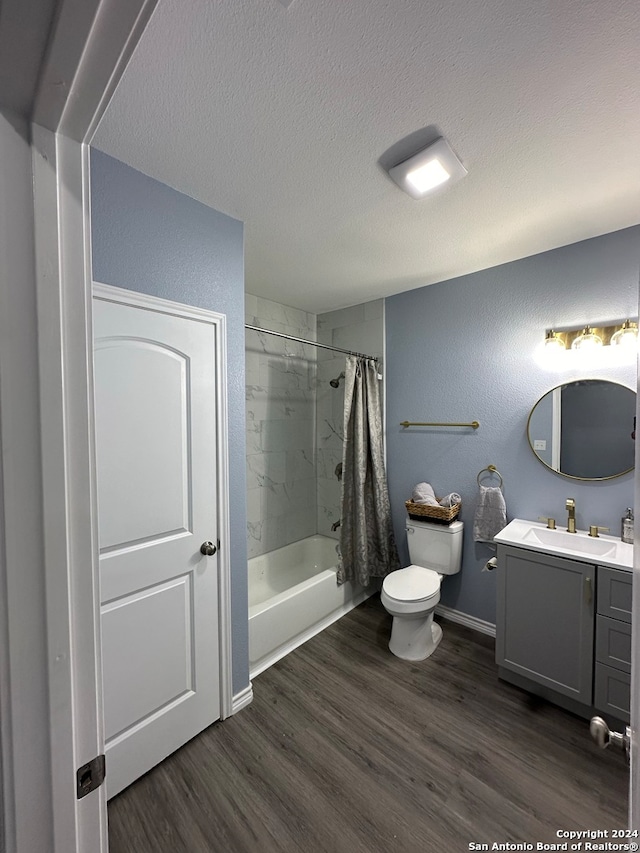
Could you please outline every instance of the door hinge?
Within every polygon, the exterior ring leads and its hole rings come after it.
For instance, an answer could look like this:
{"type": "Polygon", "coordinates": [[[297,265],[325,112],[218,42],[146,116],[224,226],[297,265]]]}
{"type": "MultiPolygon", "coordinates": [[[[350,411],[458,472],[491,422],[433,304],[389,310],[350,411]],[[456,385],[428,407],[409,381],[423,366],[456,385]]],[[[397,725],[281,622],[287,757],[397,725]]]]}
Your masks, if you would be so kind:
{"type": "Polygon", "coordinates": [[[100,787],[104,781],[106,771],[105,754],[98,756],[77,770],[77,798],[80,799],[100,787]]]}

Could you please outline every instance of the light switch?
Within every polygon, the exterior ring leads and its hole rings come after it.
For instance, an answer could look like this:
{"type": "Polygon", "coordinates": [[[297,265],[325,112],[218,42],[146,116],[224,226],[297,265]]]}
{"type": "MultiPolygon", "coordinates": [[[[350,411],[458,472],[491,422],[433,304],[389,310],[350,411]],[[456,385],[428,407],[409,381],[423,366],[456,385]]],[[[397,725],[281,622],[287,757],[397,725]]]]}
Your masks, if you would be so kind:
{"type": "Polygon", "coordinates": [[[546,451],[546,440],[534,440],[533,446],[534,450],[546,451]]]}

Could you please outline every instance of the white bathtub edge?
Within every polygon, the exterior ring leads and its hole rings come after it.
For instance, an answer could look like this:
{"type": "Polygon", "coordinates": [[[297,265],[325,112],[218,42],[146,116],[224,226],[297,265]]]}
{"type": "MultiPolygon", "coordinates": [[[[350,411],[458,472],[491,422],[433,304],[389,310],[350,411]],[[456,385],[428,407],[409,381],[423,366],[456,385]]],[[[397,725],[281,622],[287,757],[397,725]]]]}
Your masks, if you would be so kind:
{"type": "Polygon", "coordinates": [[[232,698],[231,709],[230,715],[233,715],[249,705],[253,699],[253,691],[251,681],[249,685],[238,693],[234,694],[232,698]]]}
{"type": "Polygon", "coordinates": [[[301,645],[325,629],[376,593],[377,589],[364,590],[322,619],[307,630],[296,636],[291,640],[283,644],[270,654],[260,659],[250,671],[250,679],[254,678],[301,645]]]}
{"type": "Polygon", "coordinates": [[[492,637],[496,638],[496,625],[440,604],[436,606],[435,613],[440,616],[451,621],[492,637]]]}

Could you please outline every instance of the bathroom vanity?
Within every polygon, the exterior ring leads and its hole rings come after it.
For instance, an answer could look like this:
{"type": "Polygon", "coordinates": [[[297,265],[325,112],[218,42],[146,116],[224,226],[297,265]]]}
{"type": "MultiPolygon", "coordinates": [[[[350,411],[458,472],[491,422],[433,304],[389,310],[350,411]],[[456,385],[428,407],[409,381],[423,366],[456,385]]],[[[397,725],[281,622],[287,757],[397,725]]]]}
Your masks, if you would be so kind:
{"type": "Polygon", "coordinates": [[[597,712],[616,721],[629,722],[631,643],[632,546],[610,536],[589,537],[586,533],[569,534],[563,529],[549,530],[542,524],[515,519],[494,538],[498,546],[496,644],[496,658],[501,678],[587,718],[597,712]]]}

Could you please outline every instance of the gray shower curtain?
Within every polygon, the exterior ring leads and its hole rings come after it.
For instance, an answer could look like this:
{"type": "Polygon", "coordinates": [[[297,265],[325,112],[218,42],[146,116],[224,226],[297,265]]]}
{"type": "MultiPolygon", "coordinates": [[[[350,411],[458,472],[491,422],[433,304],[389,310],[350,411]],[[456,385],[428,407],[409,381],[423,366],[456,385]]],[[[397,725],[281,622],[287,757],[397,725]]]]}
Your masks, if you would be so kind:
{"type": "Polygon", "coordinates": [[[344,433],[340,550],[341,554],[338,564],[338,583],[353,579],[364,586],[368,586],[372,578],[381,578],[400,566],[393,533],[383,453],[383,431],[377,366],[373,360],[349,356],[346,360],[345,380],[344,433]]]}

